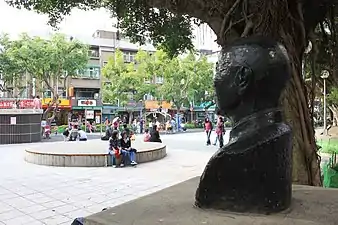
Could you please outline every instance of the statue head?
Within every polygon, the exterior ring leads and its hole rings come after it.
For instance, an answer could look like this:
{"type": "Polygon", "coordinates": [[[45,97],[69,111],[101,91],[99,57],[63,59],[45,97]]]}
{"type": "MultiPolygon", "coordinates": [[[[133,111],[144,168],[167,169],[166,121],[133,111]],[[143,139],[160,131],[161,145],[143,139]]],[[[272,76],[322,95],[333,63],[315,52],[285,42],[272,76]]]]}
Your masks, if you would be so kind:
{"type": "Polygon", "coordinates": [[[256,112],[270,108],[274,108],[278,107],[279,98],[282,92],[291,76],[290,64],[286,50],[282,45],[277,42],[265,37],[251,37],[249,38],[242,38],[223,48],[221,52],[221,56],[216,67],[216,74],[214,80],[214,84],[216,92],[218,108],[221,114],[232,118],[235,122],[241,118],[256,112]]]}

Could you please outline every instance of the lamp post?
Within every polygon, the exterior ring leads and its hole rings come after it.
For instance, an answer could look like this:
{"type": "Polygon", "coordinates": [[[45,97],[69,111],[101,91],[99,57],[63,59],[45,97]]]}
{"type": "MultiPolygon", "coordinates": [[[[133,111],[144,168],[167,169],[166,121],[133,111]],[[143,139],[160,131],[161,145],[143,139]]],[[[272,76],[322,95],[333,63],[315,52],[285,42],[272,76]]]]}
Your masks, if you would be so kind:
{"type": "Polygon", "coordinates": [[[321,77],[323,80],[323,90],[324,88],[323,92],[324,98],[323,97],[324,105],[324,116],[323,120],[324,124],[324,130],[323,134],[326,136],[328,134],[327,131],[327,115],[326,108],[327,110],[326,101],[326,80],[329,76],[329,72],[327,70],[323,70],[322,73],[321,77]]]}

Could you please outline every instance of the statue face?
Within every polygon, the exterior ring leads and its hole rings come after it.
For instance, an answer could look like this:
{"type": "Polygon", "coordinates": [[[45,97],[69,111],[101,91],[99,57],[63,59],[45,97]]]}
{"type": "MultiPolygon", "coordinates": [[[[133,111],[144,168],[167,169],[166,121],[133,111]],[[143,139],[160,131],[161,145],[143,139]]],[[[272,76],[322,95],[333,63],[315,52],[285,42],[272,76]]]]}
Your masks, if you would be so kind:
{"type": "Polygon", "coordinates": [[[251,69],[244,63],[248,61],[246,59],[248,54],[246,55],[245,49],[237,49],[234,51],[222,51],[222,55],[218,63],[216,70],[216,74],[214,80],[214,84],[216,92],[218,106],[222,113],[225,114],[229,111],[236,108],[241,102],[243,95],[245,94],[249,84],[251,73],[251,69]]]}

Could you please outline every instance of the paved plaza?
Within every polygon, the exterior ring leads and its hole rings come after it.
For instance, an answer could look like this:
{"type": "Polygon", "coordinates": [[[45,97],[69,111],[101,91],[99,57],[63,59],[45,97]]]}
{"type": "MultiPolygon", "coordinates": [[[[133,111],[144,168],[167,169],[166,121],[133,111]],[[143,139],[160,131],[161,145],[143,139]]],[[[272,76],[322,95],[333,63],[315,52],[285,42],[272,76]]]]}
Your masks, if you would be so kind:
{"type": "Polygon", "coordinates": [[[0,146],[0,225],[14,225],[65,224],[70,225],[74,218],[96,213],[107,207],[112,207],[123,203],[160,190],[201,174],[207,161],[218,148],[213,146],[205,146],[206,138],[204,133],[187,133],[174,135],[163,135],[162,140],[167,146],[168,157],[158,161],[138,165],[137,168],[69,168],[41,166],[27,163],[23,160],[25,147],[33,148],[38,145],[47,148],[59,142],[48,143],[0,146]]]}

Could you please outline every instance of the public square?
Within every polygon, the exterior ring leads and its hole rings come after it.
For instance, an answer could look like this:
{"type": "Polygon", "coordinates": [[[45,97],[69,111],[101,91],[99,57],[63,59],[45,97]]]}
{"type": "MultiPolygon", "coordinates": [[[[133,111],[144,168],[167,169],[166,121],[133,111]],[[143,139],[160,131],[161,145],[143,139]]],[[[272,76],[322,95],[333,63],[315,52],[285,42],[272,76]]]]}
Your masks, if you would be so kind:
{"type": "MultiPolygon", "coordinates": [[[[201,174],[208,159],[218,148],[214,146],[206,146],[206,135],[202,132],[196,133],[186,133],[162,136],[163,143],[167,145],[167,155],[164,159],[139,165],[135,168],[128,167],[124,168],[114,168],[110,167],[100,168],[78,168],[50,167],[31,164],[24,161],[24,151],[26,147],[33,148],[38,145],[47,147],[58,144],[58,142],[48,143],[12,145],[0,146],[0,199],[0,224],[13,225],[23,224],[27,225],[44,224],[48,225],[61,224],[70,224],[77,217],[82,217],[99,212],[104,208],[115,206],[176,184],[201,174]]],[[[225,139],[227,140],[229,132],[227,130],[225,139]]],[[[212,139],[216,138],[214,133],[212,139]]]]}

